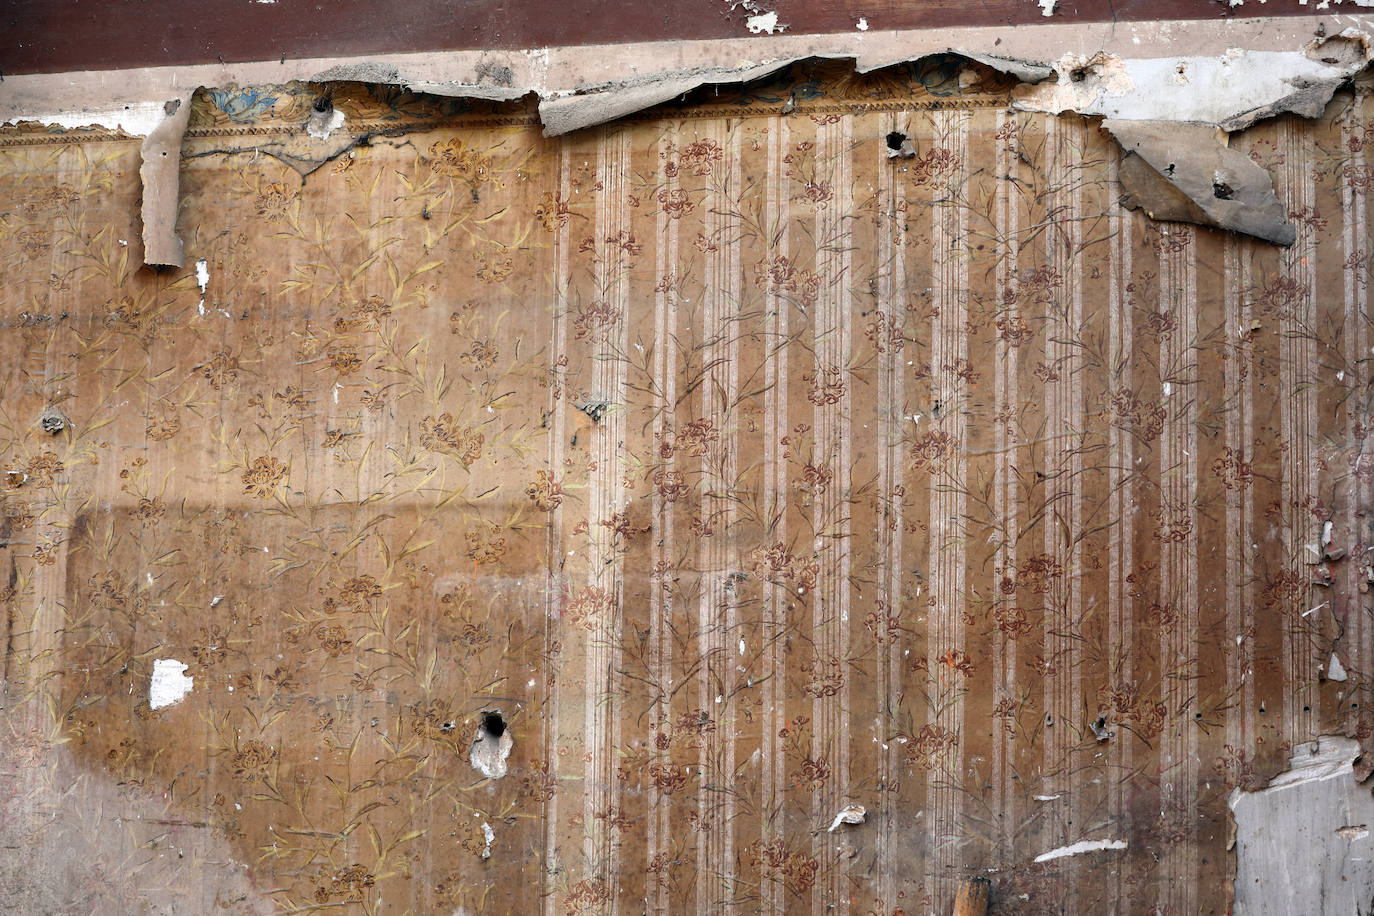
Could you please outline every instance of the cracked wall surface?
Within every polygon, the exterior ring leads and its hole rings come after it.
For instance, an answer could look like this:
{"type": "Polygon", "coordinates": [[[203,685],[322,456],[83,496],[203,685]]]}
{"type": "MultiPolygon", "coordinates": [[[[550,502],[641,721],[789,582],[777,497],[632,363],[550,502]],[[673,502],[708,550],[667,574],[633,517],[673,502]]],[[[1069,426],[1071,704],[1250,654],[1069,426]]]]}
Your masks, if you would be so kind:
{"type": "Polygon", "coordinates": [[[1291,248],[1136,214],[1122,202],[1120,146],[1091,119],[1014,110],[1015,79],[949,56],[857,75],[849,63],[798,63],[761,82],[710,89],[592,130],[545,138],[535,104],[442,99],[362,84],[200,91],[189,104],[177,222],[187,268],[140,267],[138,204],[143,142],[105,131],[7,127],[0,135],[0,465],[0,604],[4,608],[0,823],[6,894],[40,911],[282,910],[331,905],[359,912],[946,911],[962,878],[986,878],[999,912],[1224,911],[1236,872],[1227,792],[1262,788],[1302,743],[1338,733],[1369,743],[1371,486],[1367,204],[1374,119],[1364,81],[1338,93],[1316,120],[1282,115],[1233,138],[1233,147],[1267,172],[1296,237],[1291,248]],[[346,134],[308,136],[326,92],[346,134]],[[888,157],[891,133],[905,134],[913,155],[888,157]]]}

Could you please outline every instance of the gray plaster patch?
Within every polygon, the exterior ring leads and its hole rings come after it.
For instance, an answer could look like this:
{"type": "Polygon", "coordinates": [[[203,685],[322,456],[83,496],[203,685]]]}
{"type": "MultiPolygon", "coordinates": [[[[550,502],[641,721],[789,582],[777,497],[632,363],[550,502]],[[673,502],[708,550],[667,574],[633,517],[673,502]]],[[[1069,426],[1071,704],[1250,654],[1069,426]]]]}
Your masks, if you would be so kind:
{"type": "Polygon", "coordinates": [[[470,765],[485,777],[497,780],[507,774],[508,758],[513,747],[513,738],[502,716],[495,711],[484,711],[477,729],[469,753],[470,765]]]}
{"type": "Polygon", "coordinates": [[[1359,743],[1345,737],[1325,736],[1295,748],[1289,770],[1275,778],[1267,788],[1252,792],[1234,790],[1228,800],[1236,822],[1237,869],[1234,914],[1279,914],[1304,913],[1347,914],[1368,913],[1374,896],[1374,842],[1368,827],[1374,823],[1374,799],[1369,788],[1356,782],[1353,765],[1360,754],[1359,743]]]}

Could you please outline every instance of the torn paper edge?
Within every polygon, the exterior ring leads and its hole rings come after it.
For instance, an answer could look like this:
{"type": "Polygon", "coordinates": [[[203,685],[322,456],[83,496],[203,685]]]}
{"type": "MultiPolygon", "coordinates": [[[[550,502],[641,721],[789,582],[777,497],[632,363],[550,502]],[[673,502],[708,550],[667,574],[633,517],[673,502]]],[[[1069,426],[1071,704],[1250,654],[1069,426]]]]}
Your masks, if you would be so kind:
{"type": "Polygon", "coordinates": [[[181,97],[164,102],[164,117],[147,135],[141,147],[140,177],[143,189],[141,212],[144,263],[154,266],[184,267],[183,243],[176,233],[176,219],[178,210],[181,146],[191,109],[191,92],[181,97]]]}
{"type": "Polygon", "coordinates": [[[863,806],[851,804],[846,806],[837,813],[827,832],[835,832],[841,824],[847,824],[854,825],[861,824],[865,821],[867,812],[863,806]]]}
{"type": "Polygon", "coordinates": [[[719,41],[655,42],[626,45],[385,55],[376,60],[320,59],[110,71],[81,93],[85,103],[75,111],[53,105],[74,95],[72,74],[27,74],[8,77],[0,109],[0,122],[35,121],[62,126],[95,124],[147,133],[143,149],[145,264],[182,267],[185,259],[175,231],[177,177],[170,153],[180,142],[189,106],[153,122],[157,104],[145,101],[159,84],[176,87],[180,101],[188,101],[195,86],[276,85],[295,80],[384,82],[438,95],[510,101],[532,92],[540,97],[539,113],[548,137],[602,124],[670,100],[698,86],[748,82],[803,59],[850,59],[859,73],[944,53],[958,54],[1006,73],[1023,82],[1015,107],[1054,114],[1065,111],[1142,118],[1155,110],[1123,111],[1120,98],[1104,110],[1098,85],[1082,87],[1067,68],[1072,60],[1114,61],[1135,93],[1128,105],[1157,105],[1160,94],[1182,88],[1199,97],[1209,92],[1187,86],[1142,84],[1140,73],[1174,75],[1174,61],[1243,62],[1246,54],[1266,55],[1264,71],[1306,73],[1300,84],[1258,96],[1248,84],[1244,93],[1228,93],[1231,108],[1214,110],[1212,120],[1231,131],[1286,112],[1315,117],[1339,86],[1368,62],[1374,18],[1357,14],[1342,18],[1354,25],[1315,44],[1310,38],[1321,16],[1215,22],[1208,20],[1134,23],[1120,34],[1102,23],[1047,24],[1017,28],[1011,35],[992,27],[960,30],[961,46],[949,47],[946,30],[911,30],[863,36],[851,32],[816,35],[774,35],[719,41]],[[1344,41],[1329,67],[1318,48],[1338,38],[1344,41]],[[1044,59],[1046,47],[1063,52],[1056,62],[1044,59]],[[1179,56],[1149,57],[1167,50],[1179,56]],[[494,85],[491,73],[507,74],[494,85]],[[748,55],[763,50],[762,61],[748,55]]]}

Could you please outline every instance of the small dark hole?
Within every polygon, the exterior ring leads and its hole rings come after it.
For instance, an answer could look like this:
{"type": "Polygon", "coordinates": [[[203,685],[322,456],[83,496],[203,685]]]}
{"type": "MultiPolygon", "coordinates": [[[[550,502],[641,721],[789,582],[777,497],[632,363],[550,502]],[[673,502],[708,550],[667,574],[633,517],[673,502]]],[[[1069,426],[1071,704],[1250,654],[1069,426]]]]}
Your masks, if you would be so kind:
{"type": "Polygon", "coordinates": [[[1204,717],[1202,715],[1199,711],[1198,713],[1195,713],[1195,718],[1196,720],[1200,720],[1204,717]]]}
{"type": "Polygon", "coordinates": [[[447,732],[453,729],[454,725],[453,721],[446,721],[442,724],[441,729],[442,731],[447,732]]]}
{"type": "Polygon", "coordinates": [[[333,108],[332,101],[326,96],[320,96],[313,102],[313,107],[316,112],[323,113],[329,112],[333,108]]]}
{"type": "Polygon", "coordinates": [[[886,136],[886,142],[889,149],[894,150],[900,150],[907,139],[907,135],[899,131],[891,131],[886,136]]]}
{"type": "Polygon", "coordinates": [[[1087,72],[1086,68],[1076,68],[1070,72],[1070,79],[1074,82],[1081,82],[1085,80],[1087,72]]]}
{"type": "Polygon", "coordinates": [[[1310,706],[1304,706],[1303,709],[1304,712],[1309,712],[1310,710],[1310,706]]]}
{"type": "Polygon", "coordinates": [[[500,738],[504,733],[506,729],[506,724],[503,718],[499,712],[482,712],[482,725],[487,734],[494,738],[500,738]]]}
{"type": "Polygon", "coordinates": [[[1223,181],[1215,181],[1213,184],[1213,190],[1215,198],[1228,200],[1232,199],[1234,193],[1234,189],[1223,181]]]}

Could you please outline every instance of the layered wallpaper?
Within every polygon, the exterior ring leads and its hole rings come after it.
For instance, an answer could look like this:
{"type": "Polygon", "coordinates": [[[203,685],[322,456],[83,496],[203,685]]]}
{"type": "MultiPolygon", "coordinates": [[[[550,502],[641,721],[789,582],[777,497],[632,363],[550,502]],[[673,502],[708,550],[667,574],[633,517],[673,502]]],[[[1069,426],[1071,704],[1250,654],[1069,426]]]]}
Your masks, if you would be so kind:
{"type": "Polygon", "coordinates": [[[1301,743],[1327,733],[1371,739],[1371,399],[1368,214],[1374,122],[1363,85],[1338,96],[1321,121],[1277,120],[1233,140],[1270,171],[1299,234],[1292,249],[1149,219],[1120,207],[1116,147],[1090,120],[1013,112],[1008,85],[970,64],[940,59],[857,77],[846,65],[800,65],[768,82],[708,91],[601,129],[546,140],[529,105],[482,106],[351,84],[199,92],[183,151],[181,218],[186,270],[141,268],[139,141],[97,131],[0,131],[0,645],[0,883],[9,906],[40,913],[944,913],[961,878],[990,878],[996,912],[1225,912],[1232,894],[1228,792],[1264,786],[1301,743]],[[298,133],[323,92],[363,141],[308,166],[273,151],[298,133]],[[1106,849],[1036,861],[1087,840],[1106,849]]]}

